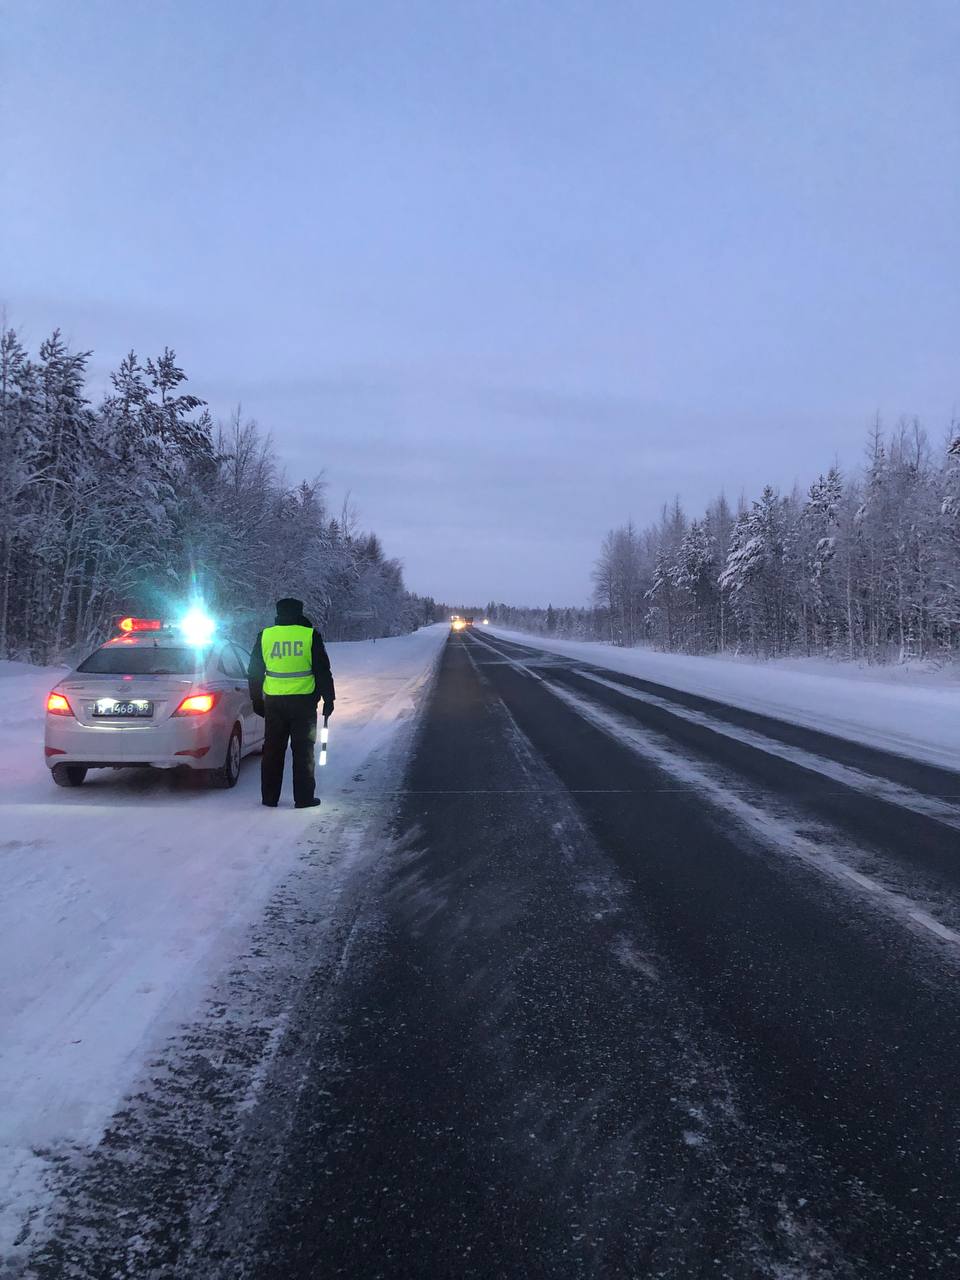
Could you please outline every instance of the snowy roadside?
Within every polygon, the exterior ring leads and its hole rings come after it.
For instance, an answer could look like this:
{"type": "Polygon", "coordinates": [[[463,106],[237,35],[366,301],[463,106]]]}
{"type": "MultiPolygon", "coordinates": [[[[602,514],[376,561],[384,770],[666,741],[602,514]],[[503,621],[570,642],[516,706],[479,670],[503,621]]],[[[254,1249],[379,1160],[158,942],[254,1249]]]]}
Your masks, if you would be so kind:
{"type": "MultiPolygon", "coordinates": [[[[320,776],[325,805],[315,813],[260,808],[258,757],[245,760],[237,788],[229,793],[197,790],[155,771],[96,771],[77,792],[55,789],[42,759],[42,704],[58,673],[12,663],[0,663],[0,969],[5,977],[0,992],[0,1259],[11,1258],[26,1217],[35,1210],[58,1151],[94,1144],[157,1044],[194,1014],[214,979],[231,963],[280,880],[296,866],[319,829],[363,824],[364,814],[356,778],[367,760],[382,759],[412,715],[448,631],[439,625],[399,639],[329,646],[338,688],[337,712],[331,724],[330,767],[320,776]]],[[[337,855],[324,858],[320,872],[334,891],[363,851],[361,838],[337,840],[337,855]]]]}
{"type": "Polygon", "coordinates": [[[954,670],[932,671],[917,668],[861,666],[822,659],[789,659],[765,661],[670,654],[646,648],[622,649],[596,642],[559,640],[490,626],[492,634],[636,677],[951,769],[960,769],[960,679],[954,670]]]}

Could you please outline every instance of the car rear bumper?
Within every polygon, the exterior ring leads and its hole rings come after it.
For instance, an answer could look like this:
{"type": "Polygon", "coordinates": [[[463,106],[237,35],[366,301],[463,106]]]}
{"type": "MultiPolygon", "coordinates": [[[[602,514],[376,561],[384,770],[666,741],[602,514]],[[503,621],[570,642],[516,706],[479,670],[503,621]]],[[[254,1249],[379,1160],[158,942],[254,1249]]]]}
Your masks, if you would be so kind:
{"type": "Polygon", "coordinates": [[[45,761],[49,769],[60,763],[83,765],[87,767],[119,767],[152,766],[161,768],[184,767],[200,770],[219,767],[223,761],[225,742],[221,747],[217,724],[187,718],[172,720],[160,725],[82,725],[72,718],[48,716],[45,731],[45,761]]]}

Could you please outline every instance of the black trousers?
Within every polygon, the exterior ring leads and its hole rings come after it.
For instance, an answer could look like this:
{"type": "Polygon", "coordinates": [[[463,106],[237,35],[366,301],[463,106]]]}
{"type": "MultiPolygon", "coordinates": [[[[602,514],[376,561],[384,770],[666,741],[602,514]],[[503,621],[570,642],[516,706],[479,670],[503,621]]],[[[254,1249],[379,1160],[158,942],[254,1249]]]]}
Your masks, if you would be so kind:
{"type": "Polygon", "coordinates": [[[294,802],[300,806],[315,798],[315,747],[317,727],[317,703],[314,695],[266,695],[264,699],[265,713],[265,735],[261,767],[261,790],[264,803],[275,805],[280,797],[286,749],[289,740],[292,752],[294,802]]]}

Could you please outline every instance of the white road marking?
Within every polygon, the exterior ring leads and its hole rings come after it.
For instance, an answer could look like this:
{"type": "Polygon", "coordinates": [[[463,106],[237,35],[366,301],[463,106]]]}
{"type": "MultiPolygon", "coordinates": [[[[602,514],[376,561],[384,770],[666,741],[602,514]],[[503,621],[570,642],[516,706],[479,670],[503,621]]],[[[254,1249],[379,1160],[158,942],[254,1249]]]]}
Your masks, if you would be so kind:
{"type": "MultiPolygon", "coordinates": [[[[656,736],[541,678],[518,661],[481,642],[515,667],[539,680],[544,686],[606,732],[649,757],[673,775],[683,777],[685,786],[708,791],[712,801],[722,806],[764,838],[764,842],[784,849],[835,878],[850,881],[880,899],[901,921],[909,920],[945,941],[960,945],[960,935],[920,908],[906,896],[890,890],[827,853],[783,822],[769,815],[729,791],[692,762],[655,743],[656,736]]],[[[960,812],[954,806],[799,748],[792,747],[758,733],[733,726],[651,694],[629,687],[578,668],[575,674],[641,702],[651,704],[712,731],[766,751],[856,789],[960,829],[960,812]]]]}
{"type": "Polygon", "coordinates": [[[874,892],[878,892],[882,891],[882,887],[875,881],[849,868],[844,870],[843,874],[853,881],[869,891],[874,892]]]}
{"type": "Polygon", "coordinates": [[[956,944],[960,944],[960,934],[948,928],[924,911],[915,911],[910,913],[910,918],[939,937],[956,944]]]}
{"type": "Polygon", "coordinates": [[[872,901],[884,907],[891,916],[909,927],[917,924],[944,941],[960,945],[960,935],[938,921],[911,899],[864,876],[832,853],[807,838],[783,819],[769,814],[735,793],[729,780],[716,777],[705,768],[678,754],[664,736],[636,726],[633,722],[554,684],[545,683],[545,688],[598,728],[664,771],[693,785],[716,807],[722,809],[774,851],[786,853],[841,884],[853,884],[870,893],[872,901]]]}
{"type": "Polygon", "coordinates": [[[472,642],[481,646],[497,656],[501,661],[505,662],[523,675],[529,676],[538,681],[545,684],[543,677],[532,670],[522,662],[513,658],[481,639],[476,634],[471,634],[470,638],[472,642]]]}
{"type": "Polygon", "coordinates": [[[757,732],[725,723],[707,714],[684,707],[656,695],[650,694],[577,668],[575,674],[632,699],[650,705],[723,736],[763,751],[881,800],[906,809],[960,831],[960,809],[938,798],[927,796],[892,781],[876,777],[801,748],[782,743],[757,732]]]}

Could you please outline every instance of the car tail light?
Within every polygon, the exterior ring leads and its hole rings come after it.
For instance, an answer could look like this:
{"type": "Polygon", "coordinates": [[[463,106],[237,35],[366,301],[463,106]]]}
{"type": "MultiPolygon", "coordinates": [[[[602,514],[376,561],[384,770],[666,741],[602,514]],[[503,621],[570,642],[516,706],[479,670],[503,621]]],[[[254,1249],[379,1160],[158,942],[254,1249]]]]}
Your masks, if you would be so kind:
{"type": "Polygon", "coordinates": [[[178,716],[195,715],[201,715],[209,713],[217,703],[219,695],[215,693],[201,693],[187,696],[182,700],[174,714],[178,716]]]}
{"type": "Polygon", "coordinates": [[[47,746],[45,749],[45,756],[49,758],[53,756],[66,754],[65,750],[47,746]]]}
{"type": "Polygon", "coordinates": [[[46,711],[55,715],[69,716],[73,716],[73,711],[67,698],[63,695],[54,691],[49,694],[46,703],[46,711]]]}
{"type": "Polygon", "coordinates": [[[130,617],[126,617],[121,619],[118,625],[119,630],[126,633],[150,631],[160,631],[162,628],[162,621],[155,619],[145,619],[130,617]]]}

